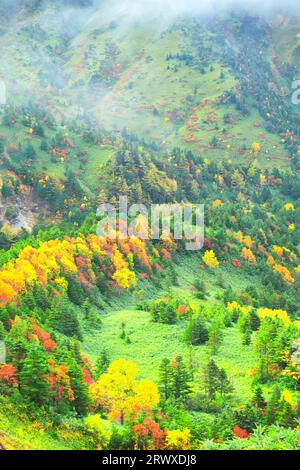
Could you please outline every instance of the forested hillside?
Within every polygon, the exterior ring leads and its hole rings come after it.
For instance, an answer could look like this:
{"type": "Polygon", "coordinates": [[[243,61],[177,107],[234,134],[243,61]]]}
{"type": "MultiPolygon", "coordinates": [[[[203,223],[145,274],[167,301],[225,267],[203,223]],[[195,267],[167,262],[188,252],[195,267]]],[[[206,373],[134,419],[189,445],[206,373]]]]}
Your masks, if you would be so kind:
{"type": "Polygon", "coordinates": [[[0,112],[0,449],[171,450],[206,449],[299,450],[300,436],[300,299],[300,178],[299,107],[292,102],[292,83],[299,78],[299,19],[289,8],[269,14],[244,10],[212,12],[175,10],[146,9],[130,0],[126,7],[118,2],[23,0],[0,2],[0,79],[5,83],[7,99],[0,112]],[[205,205],[205,236],[202,250],[186,251],[185,239],[175,240],[170,230],[169,236],[151,240],[147,217],[141,215],[135,222],[135,235],[122,239],[119,225],[106,236],[97,235],[97,207],[105,201],[117,206],[120,195],[137,204],[191,203],[205,205]]]}

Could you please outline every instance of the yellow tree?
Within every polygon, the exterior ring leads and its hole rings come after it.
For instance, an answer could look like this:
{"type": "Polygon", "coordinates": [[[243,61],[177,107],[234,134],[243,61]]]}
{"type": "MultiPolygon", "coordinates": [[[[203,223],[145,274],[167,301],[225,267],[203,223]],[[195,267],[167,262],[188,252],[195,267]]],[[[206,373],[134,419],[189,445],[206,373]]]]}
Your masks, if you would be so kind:
{"type": "Polygon", "coordinates": [[[90,415],[85,418],[84,421],[85,426],[89,433],[94,437],[97,444],[97,450],[102,450],[106,448],[109,443],[112,434],[111,425],[109,421],[102,419],[98,413],[94,415],[90,415]]]}
{"type": "Polygon", "coordinates": [[[295,210],[294,205],[291,203],[287,203],[284,205],[284,209],[286,212],[293,211],[295,210]]]}
{"type": "Polygon", "coordinates": [[[107,372],[102,375],[90,388],[90,394],[96,405],[100,406],[107,410],[109,420],[119,420],[122,425],[126,417],[143,408],[151,408],[159,402],[159,395],[157,387],[153,382],[146,380],[140,381],[136,379],[138,372],[135,362],[129,360],[119,359],[111,363],[107,372]]]}
{"type": "Polygon", "coordinates": [[[241,252],[241,257],[246,261],[250,263],[255,264],[256,262],[256,258],[251,249],[247,248],[244,247],[241,252]]]}
{"type": "Polygon", "coordinates": [[[273,271],[279,273],[284,281],[290,284],[294,283],[295,281],[287,267],[281,265],[275,264],[273,267],[273,271]]]}
{"type": "Polygon", "coordinates": [[[261,147],[259,143],[257,142],[253,142],[253,144],[251,146],[250,152],[255,155],[258,155],[260,153],[261,147]]]}
{"type": "Polygon", "coordinates": [[[167,430],[166,441],[166,447],[167,449],[176,450],[188,450],[190,447],[191,431],[187,428],[183,430],[167,430]]]}
{"type": "Polygon", "coordinates": [[[219,266],[219,262],[213,250],[207,250],[202,258],[204,262],[208,267],[213,269],[218,267],[219,266]]]}
{"type": "Polygon", "coordinates": [[[128,289],[132,286],[136,286],[136,277],[134,272],[130,270],[127,262],[124,258],[121,252],[116,248],[113,258],[113,262],[115,266],[116,270],[112,277],[113,280],[115,280],[118,286],[124,289],[128,289]]]}
{"type": "Polygon", "coordinates": [[[273,252],[280,258],[282,258],[284,254],[284,251],[282,247],[275,245],[273,247],[273,252]]]}
{"type": "Polygon", "coordinates": [[[222,201],[219,199],[217,199],[213,201],[212,206],[215,207],[219,207],[223,205],[222,201]]]}
{"type": "Polygon", "coordinates": [[[246,235],[244,238],[243,242],[246,246],[248,248],[252,248],[252,247],[254,243],[251,237],[252,236],[246,235]]]}

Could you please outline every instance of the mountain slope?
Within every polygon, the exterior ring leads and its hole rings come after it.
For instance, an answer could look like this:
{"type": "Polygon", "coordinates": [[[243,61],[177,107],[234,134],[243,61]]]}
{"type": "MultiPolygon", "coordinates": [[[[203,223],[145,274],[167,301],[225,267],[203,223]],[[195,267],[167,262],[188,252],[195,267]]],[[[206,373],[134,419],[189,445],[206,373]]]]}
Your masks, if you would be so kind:
{"type": "Polygon", "coordinates": [[[123,9],[110,9],[108,2],[102,2],[95,10],[89,6],[79,8],[48,4],[30,16],[20,9],[0,39],[0,48],[2,55],[0,76],[7,82],[9,99],[23,103],[30,97],[58,117],[79,118],[93,117],[100,126],[109,129],[126,129],[150,141],[155,141],[163,150],[179,146],[201,153],[205,157],[217,159],[228,158],[241,161],[255,157],[250,150],[254,141],[262,146],[258,159],[262,165],[287,164],[285,159],[293,155],[295,145],[291,151],[281,134],[287,129],[281,129],[276,116],[276,127],[268,114],[279,114],[279,109],[263,110],[261,97],[254,98],[260,88],[266,100],[271,92],[294,119],[298,118],[297,109],[290,104],[291,84],[297,73],[298,62],[297,55],[297,25],[285,17],[274,18],[272,23],[239,15],[221,18],[158,18],[155,14],[135,17],[123,9]],[[244,46],[248,43],[252,45],[251,51],[244,46]],[[287,53],[293,43],[293,53],[287,53]],[[262,60],[260,49],[264,51],[262,60]]]}

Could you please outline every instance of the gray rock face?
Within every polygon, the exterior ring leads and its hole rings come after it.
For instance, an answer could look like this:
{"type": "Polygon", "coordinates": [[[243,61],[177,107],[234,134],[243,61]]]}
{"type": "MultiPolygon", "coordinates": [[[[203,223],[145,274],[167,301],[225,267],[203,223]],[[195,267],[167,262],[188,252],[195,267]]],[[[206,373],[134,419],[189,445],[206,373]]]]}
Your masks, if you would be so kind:
{"type": "Polygon", "coordinates": [[[6,361],[6,347],[4,342],[2,341],[0,341],[0,364],[4,364],[6,361]]]}

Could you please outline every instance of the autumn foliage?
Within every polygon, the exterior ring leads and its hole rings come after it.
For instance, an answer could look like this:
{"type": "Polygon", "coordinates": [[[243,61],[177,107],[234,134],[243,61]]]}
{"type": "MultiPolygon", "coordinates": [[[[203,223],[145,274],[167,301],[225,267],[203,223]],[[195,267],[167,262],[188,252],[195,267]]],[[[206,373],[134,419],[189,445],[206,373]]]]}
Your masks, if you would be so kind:
{"type": "Polygon", "coordinates": [[[16,386],[18,383],[16,368],[11,364],[5,364],[1,366],[0,367],[0,383],[1,381],[3,382],[10,386],[16,386]]]}
{"type": "MultiPolygon", "coordinates": [[[[133,258],[137,257],[139,264],[149,269],[153,269],[152,254],[148,249],[146,242],[136,237],[131,237],[127,240],[120,239],[117,243],[109,239],[98,237],[91,233],[87,237],[79,236],[75,238],[66,237],[62,240],[53,240],[41,243],[38,248],[28,246],[22,250],[15,261],[11,261],[0,270],[0,305],[4,306],[26,292],[29,286],[38,283],[44,286],[51,284],[64,291],[68,287],[67,277],[76,276],[80,283],[87,288],[91,288],[96,282],[97,276],[101,271],[121,289],[128,289],[136,285],[136,275],[133,269],[133,258]],[[95,272],[93,264],[94,259],[99,259],[99,271],[95,272]]],[[[171,259],[170,251],[162,246],[162,254],[167,260],[171,259]]],[[[156,249],[153,254],[157,258],[159,254],[156,249]]]]}
{"type": "Polygon", "coordinates": [[[140,410],[149,408],[150,409],[159,402],[159,395],[158,390],[155,384],[148,380],[137,380],[138,369],[133,361],[121,359],[118,359],[111,363],[108,369],[107,373],[103,374],[95,383],[90,386],[90,394],[96,405],[100,406],[107,410],[109,419],[118,421],[123,424],[126,418],[139,412],[140,410]]]}
{"type": "Polygon", "coordinates": [[[249,439],[250,437],[250,435],[247,430],[243,429],[236,425],[235,427],[234,425],[233,431],[236,437],[243,439],[249,439]]]}

